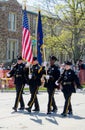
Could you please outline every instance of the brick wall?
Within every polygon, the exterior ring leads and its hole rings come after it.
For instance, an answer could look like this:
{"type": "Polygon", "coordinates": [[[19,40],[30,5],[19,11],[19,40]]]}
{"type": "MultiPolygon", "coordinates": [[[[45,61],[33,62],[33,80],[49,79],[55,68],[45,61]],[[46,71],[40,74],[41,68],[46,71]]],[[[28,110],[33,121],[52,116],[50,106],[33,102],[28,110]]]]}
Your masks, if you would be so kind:
{"type": "Polygon", "coordinates": [[[22,31],[22,8],[20,4],[15,0],[11,0],[4,2],[0,2],[0,62],[7,62],[6,57],[7,43],[7,39],[17,39],[19,42],[19,53],[21,49],[21,45],[22,31]],[[8,16],[9,12],[11,12],[16,13],[17,17],[16,26],[17,28],[15,32],[9,31],[8,28],[8,16]]]}
{"type": "MultiPolygon", "coordinates": [[[[19,44],[19,45],[18,49],[19,48],[18,52],[21,53],[21,49],[22,35],[22,5],[21,5],[16,1],[18,0],[7,0],[9,1],[5,1],[1,2],[0,0],[0,19],[1,17],[0,22],[0,62],[8,62],[7,58],[6,60],[7,56],[7,40],[10,39],[14,39],[18,40],[19,44]],[[8,16],[9,12],[16,13],[17,17],[16,22],[16,26],[17,28],[15,32],[11,31],[8,30],[8,16]]],[[[31,34],[32,37],[32,33],[34,37],[33,30],[33,16],[37,21],[36,17],[37,19],[37,13],[32,13],[29,8],[28,15],[28,20],[30,24],[29,23],[29,27],[31,34]]],[[[35,27],[36,29],[36,26],[35,27]]]]}

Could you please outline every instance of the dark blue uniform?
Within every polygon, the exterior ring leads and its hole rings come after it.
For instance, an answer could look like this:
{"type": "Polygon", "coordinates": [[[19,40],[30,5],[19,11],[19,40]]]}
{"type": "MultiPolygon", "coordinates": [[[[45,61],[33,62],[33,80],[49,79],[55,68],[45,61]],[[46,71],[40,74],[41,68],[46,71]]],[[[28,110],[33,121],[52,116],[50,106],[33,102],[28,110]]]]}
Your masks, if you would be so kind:
{"type": "Polygon", "coordinates": [[[64,109],[62,115],[65,116],[66,116],[67,112],[69,114],[72,114],[72,108],[71,101],[71,97],[72,93],[75,93],[76,92],[75,88],[75,84],[78,86],[76,87],[80,87],[80,84],[79,79],[75,73],[72,69],[67,69],[69,70],[64,70],[63,74],[61,76],[58,81],[58,83],[61,83],[62,85],[62,91],[64,95],[65,101],[64,109]]]}
{"type": "Polygon", "coordinates": [[[25,75],[25,64],[22,63],[20,64],[17,63],[9,73],[11,78],[13,75],[14,77],[14,81],[16,89],[16,96],[15,103],[13,108],[16,112],[18,105],[19,101],[20,103],[20,108],[23,109],[24,109],[25,104],[24,106],[23,95],[22,97],[23,90],[25,83],[26,78],[25,75]]]}
{"type": "Polygon", "coordinates": [[[34,111],[39,111],[40,110],[39,103],[37,97],[37,95],[39,87],[41,84],[42,70],[42,66],[41,68],[39,64],[35,64],[37,65],[33,65],[31,69],[31,75],[32,75],[31,79],[28,79],[29,86],[31,95],[31,97],[28,103],[28,108],[25,109],[30,112],[31,112],[31,109],[32,107],[34,103],[35,107],[34,111]]]}
{"type": "Polygon", "coordinates": [[[54,64],[55,65],[51,65],[48,69],[47,74],[49,75],[49,79],[47,81],[46,79],[45,86],[46,88],[47,86],[48,98],[48,105],[47,114],[50,114],[51,110],[54,112],[58,111],[57,110],[57,107],[54,99],[55,87],[56,89],[55,81],[59,78],[60,74],[60,72],[57,66],[54,64]],[[50,108],[53,107],[53,110],[50,108]]]}

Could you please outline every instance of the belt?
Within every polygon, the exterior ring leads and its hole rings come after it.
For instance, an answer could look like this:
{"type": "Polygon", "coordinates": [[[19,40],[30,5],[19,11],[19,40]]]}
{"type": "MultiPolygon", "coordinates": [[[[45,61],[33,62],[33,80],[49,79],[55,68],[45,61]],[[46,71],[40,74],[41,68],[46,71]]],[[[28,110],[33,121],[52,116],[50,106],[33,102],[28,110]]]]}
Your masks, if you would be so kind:
{"type": "Polygon", "coordinates": [[[16,75],[16,77],[22,77],[22,75],[16,75]]]}
{"type": "Polygon", "coordinates": [[[63,85],[71,85],[73,83],[69,82],[63,82],[63,85]]]}

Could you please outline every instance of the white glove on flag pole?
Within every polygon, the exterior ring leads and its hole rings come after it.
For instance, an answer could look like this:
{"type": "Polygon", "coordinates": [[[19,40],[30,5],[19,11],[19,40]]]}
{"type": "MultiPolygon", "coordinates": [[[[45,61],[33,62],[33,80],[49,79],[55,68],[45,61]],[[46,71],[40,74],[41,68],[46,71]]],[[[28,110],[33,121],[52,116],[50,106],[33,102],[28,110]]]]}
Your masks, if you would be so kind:
{"type": "Polygon", "coordinates": [[[32,75],[30,73],[28,77],[30,78],[28,79],[32,79],[32,75]]]}
{"type": "Polygon", "coordinates": [[[26,64],[26,68],[28,68],[30,66],[30,62],[27,62],[26,64]]]}
{"type": "Polygon", "coordinates": [[[46,79],[49,80],[50,76],[48,75],[46,75],[46,79]]]}

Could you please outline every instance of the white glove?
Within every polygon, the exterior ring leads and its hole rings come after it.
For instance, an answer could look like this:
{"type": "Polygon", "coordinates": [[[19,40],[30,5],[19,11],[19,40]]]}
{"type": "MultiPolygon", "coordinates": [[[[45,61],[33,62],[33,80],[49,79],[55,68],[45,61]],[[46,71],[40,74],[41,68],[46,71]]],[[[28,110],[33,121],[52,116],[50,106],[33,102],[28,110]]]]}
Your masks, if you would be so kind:
{"type": "Polygon", "coordinates": [[[46,79],[49,80],[50,76],[48,75],[46,75],[46,79]]]}
{"type": "Polygon", "coordinates": [[[28,61],[26,64],[26,68],[27,68],[31,65],[30,64],[28,61]]]}
{"type": "Polygon", "coordinates": [[[47,63],[46,60],[43,64],[43,66],[47,67],[47,63]]]}
{"type": "Polygon", "coordinates": [[[58,87],[59,84],[57,80],[55,83],[58,87]]]}
{"type": "Polygon", "coordinates": [[[28,77],[30,78],[28,79],[32,79],[32,75],[30,73],[28,77]]]}
{"type": "Polygon", "coordinates": [[[5,74],[8,76],[6,77],[10,77],[10,74],[9,73],[5,74]]]}

